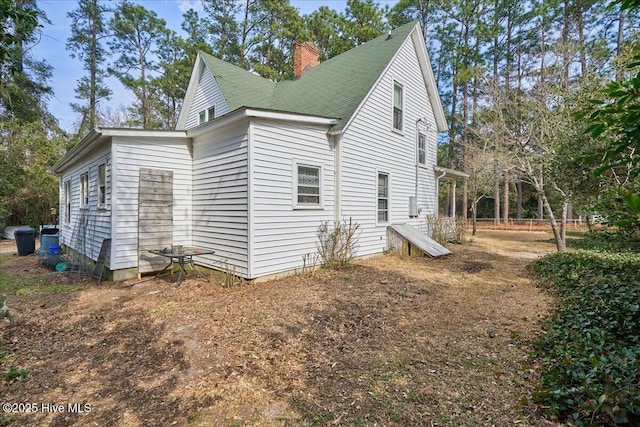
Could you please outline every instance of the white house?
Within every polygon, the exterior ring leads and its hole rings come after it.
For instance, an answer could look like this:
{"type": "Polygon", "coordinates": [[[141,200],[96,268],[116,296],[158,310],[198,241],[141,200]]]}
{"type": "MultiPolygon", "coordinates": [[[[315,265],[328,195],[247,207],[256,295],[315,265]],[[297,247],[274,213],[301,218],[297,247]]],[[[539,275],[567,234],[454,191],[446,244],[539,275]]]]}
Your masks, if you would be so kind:
{"type": "Polygon", "coordinates": [[[316,254],[317,230],[321,222],[350,218],[360,226],[357,256],[380,253],[388,248],[387,227],[403,223],[425,230],[425,216],[436,212],[437,196],[436,152],[437,133],[448,130],[421,29],[414,21],[318,65],[316,48],[310,43],[295,44],[296,80],[275,83],[206,54],[198,54],[176,130],[94,129],[55,166],[60,178],[60,212],[62,243],[96,261],[103,239],[112,239],[106,265],[116,280],[134,276],[148,267],[146,249],[177,245],[192,246],[214,250],[216,255],[197,257],[196,263],[215,269],[223,259],[241,276],[250,279],[292,271],[302,266],[304,254],[316,254]]]}

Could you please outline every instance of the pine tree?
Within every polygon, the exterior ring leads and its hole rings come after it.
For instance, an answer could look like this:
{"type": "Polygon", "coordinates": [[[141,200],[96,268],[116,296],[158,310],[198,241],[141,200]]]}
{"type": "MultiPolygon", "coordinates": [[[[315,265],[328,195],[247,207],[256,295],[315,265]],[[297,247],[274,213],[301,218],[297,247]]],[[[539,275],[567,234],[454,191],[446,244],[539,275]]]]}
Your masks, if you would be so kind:
{"type": "Polygon", "coordinates": [[[154,114],[154,100],[155,92],[150,80],[159,69],[159,65],[155,58],[160,48],[159,41],[168,35],[165,21],[158,17],[156,13],[136,4],[131,3],[125,0],[115,9],[113,18],[108,22],[113,36],[108,43],[113,54],[120,55],[109,69],[110,73],[116,76],[125,87],[134,93],[139,103],[136,108],[140,119],[134,125],[141,126],[145,129],[160,127],[160,122],[154,114]]]}
{"type": "Polygon", "coordinates": [[[85,102],[80,104],[76,103],[71,104],[74,111],[81,114],[82,118],[80,124],[78,133],[81,135],[94,128],[98,123],[97,113],[100,100],[109,98],[112,92],[106,85],[107,69],[103,68],[106,58],[106,50],[101,41],[109,35],[104,20],[106,9],[98,0],[78,0],[78,8],[67,14],[73,23],[71,27],[71,36],[68,40],[66,46],[72,58],[78,58],[82,63],[87,75],[81,77],[75,90],[77,99],[85,102]]]}

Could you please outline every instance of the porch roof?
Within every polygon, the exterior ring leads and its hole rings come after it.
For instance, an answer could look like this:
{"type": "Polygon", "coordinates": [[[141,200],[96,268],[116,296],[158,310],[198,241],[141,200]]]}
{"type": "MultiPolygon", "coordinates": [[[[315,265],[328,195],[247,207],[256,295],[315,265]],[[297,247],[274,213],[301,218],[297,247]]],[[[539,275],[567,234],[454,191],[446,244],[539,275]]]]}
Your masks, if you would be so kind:
{"type": "Polygon", "coordinates": [[[438,179],[444,179],[455,180],[461,178],[468,178],[470,175],[466,173],[452,169],[444,167],[438,166],[434,166],[434,172],[439,174],[438,179]]]}

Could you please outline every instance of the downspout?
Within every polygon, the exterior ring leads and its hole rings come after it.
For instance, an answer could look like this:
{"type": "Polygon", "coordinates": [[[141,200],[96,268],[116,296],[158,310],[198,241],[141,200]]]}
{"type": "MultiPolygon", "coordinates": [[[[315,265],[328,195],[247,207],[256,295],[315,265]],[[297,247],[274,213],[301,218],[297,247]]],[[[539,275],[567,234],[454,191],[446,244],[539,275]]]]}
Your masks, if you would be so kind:
{"type": "MultiPolygon", "coordinates": [[[[419,145],[420,131],[419,127],[421,124],[424,125],[425,135],[425,152],[426,150],[426,146],[428,142],[426,134],[429,130],[430,126],[426,117],[421,117],[416,120],[415,125],[415,139],[414,143],[415,167],[415,189],[414,194],[416,202],[416,209],[418,205],[419,185],[419,167],[420,163],[419,158],[419,145]]],[[[417,213],[421,210],[417,209],[417,213]]]]}
{"type": "Polygon", "coordinates": [[[419,146],[418,148],[419,142],[419,125],[423,118],[416,119],[415,130],[415,139],[414,143],[415,153],[415,192],[416,204],[418,199],[419,183],[419,146]]]}
{"type": "Polygon", "coordinates": [[[254,171],[254,143],[253,139],[254,131],[254,122],[255,118],[249,117],[247,128],[247,213],[247,278],[252,280],[255,276],[254,267],[254,231],[255,227],[254,210],[255,206],[254,193],[254,179],[253,175],[254,171]]]}
{"type": "Polygon", "coordinates": [[[342,133],[337,133],[333,135],[334,151],[334,221],[339,221],[341,212],[341,152],[341,147],[342,133]]]}

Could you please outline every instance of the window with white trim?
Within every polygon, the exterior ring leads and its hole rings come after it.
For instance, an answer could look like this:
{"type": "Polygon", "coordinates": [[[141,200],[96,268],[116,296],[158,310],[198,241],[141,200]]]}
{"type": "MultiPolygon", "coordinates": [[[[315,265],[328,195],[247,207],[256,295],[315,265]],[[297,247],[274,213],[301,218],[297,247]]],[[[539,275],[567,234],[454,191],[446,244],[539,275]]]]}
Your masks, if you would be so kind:
{"type": "Polygon", "coordinates": [[[403,131],[403,87],[399,82],[394,81],[393,96],[393,129],[399,131],[403,131]]]}
{"type": "Polygon", "coordinates": [[[387,173],[383,173],[379,172],[377,180],[377,223],[389,222],[389,176],[387,173]]]}
{"type": "Polygon", "coordinates": [[[423,133],[419,133],[418,138],[418,145],[417,150],[418,164],[425,165],[426,163],[426,137],[423,133]]]}
{"type": "Polygon", "coordinates": [[[208,121],[212,121],[215,117],[215,106],[211,106],[213,107],[209,107],[207,111],[207,119],[208,121]]]}
{"type": "Polygon", "coordinates": [[[70,180],[66,180],[64,184],[64,201],[65,205],[64,220],[65,223],[70,223],[71,217],[71,184],[70,180]]]}
{"type": "Polygon", "coordinates": [[[296,174],[296,206],[301,207],[309,206],[314,207],[321,206],[321,167],[302,164],[296,164],[295,168],[296,174]]]}
{"type": "Polygon", "coordinates": [[[89,176],[88,172],[87,172],[80,175],[80,208],[88,207],[89,203],[89,176]]]}
{"type": "Polygon", "coordinates": [[[201,112],[200,110],[198,117],[199,117],[198,122],[199,125],[205,123],[206,121],[206,110],[202,110],[201,112]]]}
{"type": "Polygon", "coordinates": [[[98,207],[106,207],[106,164],[101,164],[98,168],[98,207]]]}

